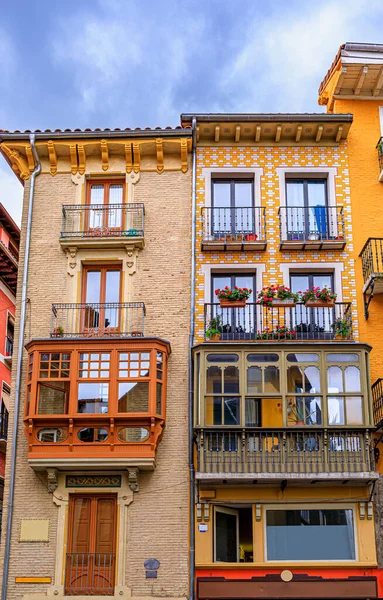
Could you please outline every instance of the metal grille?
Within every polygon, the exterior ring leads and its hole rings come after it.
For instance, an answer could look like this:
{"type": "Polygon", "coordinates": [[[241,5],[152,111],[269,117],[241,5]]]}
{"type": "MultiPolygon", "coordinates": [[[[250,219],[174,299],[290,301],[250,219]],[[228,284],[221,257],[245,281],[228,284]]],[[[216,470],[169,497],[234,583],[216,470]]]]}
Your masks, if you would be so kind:
{"type": "Polygon", "coordinates": [[[204,224],[204,239],[213,241],[222,239],[226,240],[226,236],[233,236],[238,240],[238,236],[242,236],[244,242],[258,240],[262,241],[266,240],[265,211],[265,207],[229,207],[225,208],[221,207],[202,207],[202,213],[204,224]]]}
{"type": "Polygon", "coordinates": [[[376,380],[372,386],[373,410],[374,422],[377,427],[381,427],[383,423],[383,378],[378,378],[380,379],[376,380]]]}
{"type": "Polygon", "coordinates": [[[279,210],[281,240],[298,241],[317,240],[321,241],[340,240],[345,240],[345,234],[343,207],[339,206],[289,207],[283,206],[279,210]]]}
{"type": "Polygon", "coordinates": [[[368,278],[374,274],[383,273],[383,238],[369,238],[363,248],[359,256],[362,258],[362,266],[364,281],[366,282],[368,278]]]}
{"type": "Polygon", "coordinates": [[[115,563],[115,553],[67,553],[66,560],[65,595],[105,595],[110,596],[114,595],[115,563]]]}
{"type": "Polygon", "coordinates": [[[117,236],[136,237],[144,237],[144,204],[140,203],[130,203],[128,204],[112,204],[106,205],[102,204],[62,206],[62,211],[63,215],[62,224],[61,238],[80,237],[113,237],[117,236]]]}
{"type": "Polygon", "coordinates": [[[79,304],[52,304],[51,337],[140,337],[144,335],[144,325],[145,307],[144,303],[107,303],[101,304],[87,303],[79,304]]]}

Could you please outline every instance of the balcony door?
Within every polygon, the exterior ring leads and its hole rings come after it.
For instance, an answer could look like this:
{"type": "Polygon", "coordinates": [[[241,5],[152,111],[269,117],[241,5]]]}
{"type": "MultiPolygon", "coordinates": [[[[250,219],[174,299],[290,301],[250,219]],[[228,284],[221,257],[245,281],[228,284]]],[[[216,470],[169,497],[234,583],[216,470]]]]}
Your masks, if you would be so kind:
{"type": "Polygon", "coordinates": [[[109,266],[88,266],[84,268],[83,277],[83,307],[82,322],[83,331],[91,335],[99,335],[112,334],[120,329],[120,312],[121,284],[121,266],[111,265],[109,266]]]}
{"type": "Polygon", "coordinates": [[[328,239],[328,219],[327,196],[327,179],[288,179],[286,182],[286,209],[287,235],[289,240],[328,239]]]}
{"type": "Polygon", "coordinates": [[[216,238],[224,237],[229,234],[235,235],[240,234],[254,233],[254,182],[251,180],[240,179],[238,180],[218,179],[212,181],[212,216],[211,223],[212,229],[211,234],[216,238]]]}
{"type": "Polygon", "coordinates": [[[69,514],[68,549],[66,558],[65,595],[114,595],[116,557],[115,553],[116,547],[116,495],[79,495],[70,495],[69,514]]]}
{"type": "MultiPolygon", "coordinates": [[[[297,305],[296,311],[292,311],[293,328],[297,330],[297,338],[306,339],[318,339],[318,333],[321,339],[333,339],[331,327],[335,319],[335,313],[334,309],[326,308],[307,308],[302,305],[297,305]]],[[[290,287],[293,292],[303,292],[312,287],[328,288],[329,290],[334,291],[333,273],[319,273],[305,274],[290,274],[290,287]]]]}
{"type": "Polygon", "coordinates": [[[95,235],[113,235],[119,232],[123,229],[123,218],[122,205],[124,197],[124,182],[119,182],[115,180],[108,181],[88,182],[86,204],[87,202],[86,221],[86,231],[95,235]]]}
{"type": "Polygon", "coordinates": [[[256,315],[254,302],[255,292],[255,275],[252,273],[245,274],[212,274],[212,294],[211,319],[218,317],[222,330],[221,339],[228,340],[254,339],[254,333],[256,330],[256,315]],[[232,289],[236,286],[240,288],[247,288],[253,290],[244,308],[221,308],[219,304],[219,300],[215,294],[217,288],[223,289],[227,286],[232,289]]]}

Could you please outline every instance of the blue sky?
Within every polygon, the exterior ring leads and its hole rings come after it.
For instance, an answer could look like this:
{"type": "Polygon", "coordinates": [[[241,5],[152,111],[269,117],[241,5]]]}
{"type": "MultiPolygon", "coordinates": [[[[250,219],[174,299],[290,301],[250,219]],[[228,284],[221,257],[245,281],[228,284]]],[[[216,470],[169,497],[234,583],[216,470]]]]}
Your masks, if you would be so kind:
{"type": "MultiPolygon", "coordinates": [[[[248,111],[253,112],[322,112],[317,104],[317,90],[340,45],[346,41],[383,43],[383,0],[289,0],[121,0],[34,0],[0,3],[0,129],[28,129],[92,127],[134,127],[178,125],[180,112],[248,111]]],[[[4,161],[0,158],[0,200],[19,223],[22,188],[4,161]]]]}

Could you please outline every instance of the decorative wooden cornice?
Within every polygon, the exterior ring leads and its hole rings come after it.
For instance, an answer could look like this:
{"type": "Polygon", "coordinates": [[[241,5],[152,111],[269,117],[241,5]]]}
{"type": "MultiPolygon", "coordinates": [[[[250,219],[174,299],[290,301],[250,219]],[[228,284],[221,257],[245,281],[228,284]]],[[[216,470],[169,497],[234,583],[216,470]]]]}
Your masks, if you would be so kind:
{"type": "MultiPolygon", "coordinates": [[[[127,173],[143,171],[155,171],[160,174],[166,171],[179,170],[186,174],[189,167],[189,155],[192,145],[191,137],[157,137],[141,139],[127,138],[87,139],[84,135],[84,139],[78,140],[63,139],[37,140],[36,146],[42,165],[42,173],[49,173],[53,176],[59,173],[70,173],[83,175],[87,170],[87,163],[91,158],[93,171],[95,159],[100,161],[100,170],[108,172],[111,167],[111,156],[123,158],[127,173]]],[[[8,139],[0,144],[0,150],[5,156],[19,178],[24,181],[28,179],[35,166],[35,162],[29,141],[12,140],[8,139]]]]}

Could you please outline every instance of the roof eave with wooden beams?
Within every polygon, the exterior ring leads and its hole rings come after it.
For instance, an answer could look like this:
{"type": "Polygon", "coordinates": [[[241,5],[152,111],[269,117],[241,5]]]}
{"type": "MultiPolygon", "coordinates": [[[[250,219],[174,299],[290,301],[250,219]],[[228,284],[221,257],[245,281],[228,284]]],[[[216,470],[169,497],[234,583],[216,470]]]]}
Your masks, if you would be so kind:
{"type": "Polygon", "coordinates": [[[357,100],[371,100],[382,101],[383,97],[383,44],[369,44],[345,43],[339,50],[330,68],[322,82],[319,89],[319,105],[326,105],[330,113],[333,109],[334,101],[338,99],[357,100]]]}
{"type": "MultiPolygon", "coordinates": [[[[352,122],[352,115],[304,114],[300,115],[288,114],[249,114],[245,115],[237,114],[207,114],[205,115],[196,115],[197,143],[201,145],[222,145],[255,146],[259,145],[274,146],[313,146],[317,145],[326,146],[336,145],[346,139],[352,122]]],[[[181,121],[184,126],[190,126],[191,115],[181,115],[181,121]]]]}
{"type": "MultiPolygon", "coordinates": [[[[95,137],[93,133],[82,132],[82,136],[73,135],[72,139],[69,135],[52,134],[51,139],[45,134],[36,135],[36,146],[39,157],[43,164],[42,173],[50,173],[53,177],[58,173],[85,174],[88,159],[99,158],[102,170],[106,173],[110,172],[114,158],[124,158],[126,173],[145,171],[153,171],[160,174],[167,171],[179,170],[185,174],[189,168],[189,157],[192,145],[191,132],[182,130],[151,131],[152,135],[139,136],[110,134],[103,137],[95,137]]],[[[0,133],[0,150],[3,155],[15,173],[22,182],[26,181],[34,170],[35,164],[28,136],[19,132],[11,133],[0,133]]]]}

